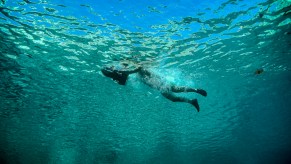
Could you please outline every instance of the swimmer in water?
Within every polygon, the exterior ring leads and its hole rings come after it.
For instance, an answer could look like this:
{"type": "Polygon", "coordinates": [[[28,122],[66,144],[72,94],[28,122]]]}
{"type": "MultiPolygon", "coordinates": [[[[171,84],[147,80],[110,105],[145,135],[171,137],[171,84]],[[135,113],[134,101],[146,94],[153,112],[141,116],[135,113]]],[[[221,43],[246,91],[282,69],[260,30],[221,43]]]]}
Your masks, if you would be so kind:
{"type": "Polygon", "coordinates": [[[145,67],[138,64],[135,64],[134,68],[129,69],[129,63],[125,62],[121,62],[119,65],[113,66],[112,65],[108,66],[104,66],[101,70],[102,73],[107,77],[111,78],[117,82],[121,85],[125,85],[127,79],[130,74],[137,73],[140,78],[142,82],[151,87],[160,91],[163,96],[173,102],[182,102],[189,103],[194,106],[197,110],[199,113],[200,109],[197,99],[190,99],[183,97],[179,97],[173,94],[174,93],[190,92],[194,92],[206,97],[207,96],[207,92],[205,90],[201,89],[192,88],[183,86],[178,86],[171,84],[167,82],[160,76],[151,71],[145,67]]]}

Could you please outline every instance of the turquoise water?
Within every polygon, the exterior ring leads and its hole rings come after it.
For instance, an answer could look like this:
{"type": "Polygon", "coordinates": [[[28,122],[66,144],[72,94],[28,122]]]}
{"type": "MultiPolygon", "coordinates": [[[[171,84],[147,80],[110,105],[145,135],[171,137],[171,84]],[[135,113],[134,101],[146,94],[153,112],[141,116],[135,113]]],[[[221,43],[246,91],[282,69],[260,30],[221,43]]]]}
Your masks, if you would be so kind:
{"type": "Polygon", "coordinates": [[[53,163],[67,164],[116,163],[146,163],[245,164],[284,164],[291,163],[291,98],[291,23],[291,0],[255,0],[251,1],[233,0],[200,1],[196,0],[161,0],[157,1],[111,0],[86,1],[52,0],[0,0],[0,159],[0,163],[19,163],[24,164],[53,163]],[[181,95],[190,98],[197,98],[201,109],[199,113],[188,103],[174,103],[166,99],[157,91],[141,83],[135,75],[130,75],[126,86],[122,86],[103,76],[100,71],[102,65],[128,58],[133,58],[138,61],[151,63],[152,68],[167,79],[176,84],[205,89],[209,93],[206,98],[193,93],[181,95]],[[257,69],[264,69],[260,75],[255,73],[257,69]]]}

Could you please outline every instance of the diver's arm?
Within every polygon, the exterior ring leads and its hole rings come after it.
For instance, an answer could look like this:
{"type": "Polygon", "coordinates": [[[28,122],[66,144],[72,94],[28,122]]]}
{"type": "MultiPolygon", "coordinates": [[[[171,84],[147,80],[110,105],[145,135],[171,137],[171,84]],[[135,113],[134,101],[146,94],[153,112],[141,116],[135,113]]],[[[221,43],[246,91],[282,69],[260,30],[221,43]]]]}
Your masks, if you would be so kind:
{"type": "Polygon", "coordinates": [[[131,74],[136,73],[140,71],[142,67],[140,66],[139,66],[133,70],[120,70],[117,72],[124,74],[129,74],[127,75],[131,74]]]}

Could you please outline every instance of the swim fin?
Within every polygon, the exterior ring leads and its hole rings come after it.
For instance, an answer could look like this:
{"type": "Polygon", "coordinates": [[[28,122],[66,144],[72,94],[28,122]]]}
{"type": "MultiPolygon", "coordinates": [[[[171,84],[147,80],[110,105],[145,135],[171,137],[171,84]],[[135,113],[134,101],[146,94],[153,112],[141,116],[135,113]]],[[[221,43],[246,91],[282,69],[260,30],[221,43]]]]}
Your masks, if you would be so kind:
{"type": "Polygon", "coordinates": [[[207,96],[207,92],[205,90],[201,89],[197,89],[196,93],[200,94],[201,95],[206,97],[207,96]]]}
{"type": "Polygon", "coordinates": [[[199,108],[198,100],[197,99],[193,99],[193,101],[192,99],[190,103],[196,108],[199,113],[200,110],[200,106],[199,108]]]}

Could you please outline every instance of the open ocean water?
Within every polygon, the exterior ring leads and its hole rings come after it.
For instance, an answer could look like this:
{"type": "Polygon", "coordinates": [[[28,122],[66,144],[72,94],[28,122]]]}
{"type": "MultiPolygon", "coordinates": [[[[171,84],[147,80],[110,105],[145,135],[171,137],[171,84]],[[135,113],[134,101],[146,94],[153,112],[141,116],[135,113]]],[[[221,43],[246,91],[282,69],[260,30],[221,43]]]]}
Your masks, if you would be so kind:
{"type": "Polygon", "coordinates": [[[152,164],[291,164],[291,4],[291,0],[125,0],[0,0],[0,164],[101,164],[105,163],[132,164],[145,163],[152,164]],[[191,93],[182,95],[191,98],[197,98],[201,109],[199,113],[188,103],[174,103],[166,99],[157,91],[141,83],[135,75],[131,75],[126,85],[122,86],[101,74],[100,70],[103,64],[128,58],[151,63],[152,67],[165,77],[178,85],[182,85],[205,89],[208,93],[207,98],[191,93]],[[256,73],[258,69],[264,71],[260,74],[256,73]]]}

